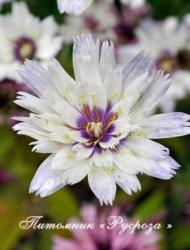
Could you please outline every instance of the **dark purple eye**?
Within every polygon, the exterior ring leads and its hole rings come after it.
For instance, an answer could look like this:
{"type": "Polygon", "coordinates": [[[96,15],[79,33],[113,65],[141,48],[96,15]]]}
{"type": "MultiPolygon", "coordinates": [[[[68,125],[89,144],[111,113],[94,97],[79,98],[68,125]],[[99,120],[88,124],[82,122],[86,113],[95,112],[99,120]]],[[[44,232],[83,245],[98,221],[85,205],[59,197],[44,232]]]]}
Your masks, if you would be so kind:
{"type": "Polygon", "coordinates": [[[14,51],[14,55],[17,61],[24,62],[26,58],[27,59],[33,59],[35,55],[36,51],[36,46],[34,42],[31,38],[23,36],[24,37],[21,37],[17,40],[15,42],[14,51]]]}

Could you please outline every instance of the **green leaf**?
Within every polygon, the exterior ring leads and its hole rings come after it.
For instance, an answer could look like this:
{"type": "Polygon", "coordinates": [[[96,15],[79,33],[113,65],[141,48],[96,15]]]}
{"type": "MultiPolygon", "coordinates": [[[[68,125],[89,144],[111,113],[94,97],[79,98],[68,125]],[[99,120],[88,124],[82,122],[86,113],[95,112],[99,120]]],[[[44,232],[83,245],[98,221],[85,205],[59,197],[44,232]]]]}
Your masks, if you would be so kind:
{"type": "Polygon", "coordinates": [[[189,225],[181,224],[177,226],[178,227],[173,226],[172,236],[171,240],[172,248],[174,250],[189,249],[190,243],[190,229],[189,225]]]}
{"type": "Polygon", "coordinates": [[[18,213],[15,213],[10,212],[1,217],[0,230],[0,238],[1,246],[0,248],[3,250],[9,250],[14,248],[17,243],[19,238],[25,233],[25,231],[20,229],[19,226],[19,222],[25,218],[25,217],[22,213],[16,212],[18,213]]]}
{"type": "Polygon", "coordinates": [[[164,194],[161,190],[157,190],[154,192],[149,196],[145,199],[143,201],[135,210],[133,215],[139,218],[145,220],[149,218],[159,211],[160,211],[163,206],[164,202],[164,194]]]}
{"type": "Polygon", "coordinates": [[[76,203],[76,201],[72,194],[67,187],[60,190],[60,191],[53,194],[47,198],[48,214],[60,222],[69,218],[73,216],[77,216],[78,212],[78,207],[76,203]]]}
{"type": "Polygon", "coordinates": [[[10,149],[13,144],[14,140],[14,135],[10,128],[6,127],[8,126],[3,126],[1,127],[0,128],[0,150],[1,148],[0,153],[0,159],[1,161],[4,156],[5,158],[5,155],[10,149]]]}

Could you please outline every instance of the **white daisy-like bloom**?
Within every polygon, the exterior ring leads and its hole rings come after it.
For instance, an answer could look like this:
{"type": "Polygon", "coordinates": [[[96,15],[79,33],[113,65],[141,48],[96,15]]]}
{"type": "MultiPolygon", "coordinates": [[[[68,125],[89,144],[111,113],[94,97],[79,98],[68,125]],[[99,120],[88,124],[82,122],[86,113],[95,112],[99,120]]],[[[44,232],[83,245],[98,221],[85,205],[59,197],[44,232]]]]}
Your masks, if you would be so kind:
{"type": "Polygon", "coordinates": [[[84,15],[77,16],[73,16],[69,15],[65,18],[65,22],[60,28],[60,32],[63,36],[65,41],[69,43],[73,41],[73,37],[77,36],[81,34],[93,33],[96,37],[97,34],[99,38],[104,39],[108,39],[113,40],[115,39],[115,35],[114,28],[116,25],[118,21],[113,9],[112,10],[112,6],[105,1],[101,0],[103,1],[97,1],[89,7],[87,11],[82,14],[84,15]]]}
{"type": "Polygon", "coordinates": [[[12,12],[9,14],[0,16],[0,35],[1,39],[0,44],[0,80],[7,78],[19,81],[19,78],[16,71],[25,59],[33,59],[37,60],[42,63],[45,63],[49,60],[56,56],[62,46],[63,38],[58,34],[59,30],[59,26],[55,22],[52,16],[47,17],[42,21],[38,18],[33,16],[29,11],[25,3],[23,2],[15,2],[12,6],[12,12]]]}
{"type": "MultiPolygon", "coordinates": [[[[170,112],[175,110],[176,101],[182,99],[186,97],[190,90],[190,73],[185,64],[186,62],[185,55],[190,52],[189,50],[190,48],[189,32],[187,22],[188,21],[179,23],[177,19],[173,17],[168,17],[164,22],[158,22],[150,20],[142,22],[140,26],[136,29],[136,34],[138,42],[132,45],[125,45],[119,49],[118,56],[120,63],[124,64],[139,51],[144,48],[156,61],[157,67],[163,69],[166,73],[170,73],[172,77],[172,85],[167,93],[161,101],[160,105],[161,109],[165,112],[170,112]]],[[[188,61],[188,66],[190,63],[188,61]]]]}
{"type": "Polygon", "coordinates": [[[95,43],[91,35],[76,38],[74,43],[73,60],[75,79],[71,78],[64,70],[56,60],[52,61],[48,66],[44,67],[33,61],[27,61],[20,71],[21,78],[34,93],[33,95],[21,91],[16,101],[17,105],[30,110],[30,115],[26,117],[16,117],[20,122],[13,127],[20,134],[32,137],[35,141],[30,144],[34,146],[33,150],[40,153],[49,153],[50,155],[40,166],[32,181],[30,188],[31,193],[35,192],[42,197],[49,195],[68,184],[73,185],[88,177],[89,186],[101,203],[112,204],[116,193],[116,184],[129,194],[139,191],[141,186],[136,174],[143,173],[158,178],[166,180],[171,178],[179,167],[178,163],[169,156],[169,149],[151,139],[156,139],[173,137],[185,135],[190,133],[189,115],[182,113],[172,113],[156,115],[149,115],[170,85],[169,77],[162,72],[155,70],[154,62],[146,53],[142,52],[135,57],[122,69],[115,63],[115,52],[113,44],[106,41],[102,44],[98,39],[95,43]]]}
{"type": "Polygon", "coordinates": [[[91,4],[94,1],[92,0],[57,0],[58,6],[58,10],[59,8],[60,13],[65,13],[70,14],[79,15],[85,11],[91,4]]]}
{"type": "MultiPolygon", "coordinates": [[[[62,13],[70,14],[79,15],[86,11],[89,7],[92,4],[93,0],[57,0],[59,12],[62,13]]],[[[132,9],[136,9],[141,7],[144,6],[145,2],[145,0],[121,0],[121,3],[128,6],[132,9]]],[[[103,2],[104,1],[110,4],[114,2],[114,0],[99,0],[103,2]]],[[[98,14],[98,11],[95,13],[98,14]]],[[[103,9],[103,6],[102,7],[103,9]]]]}

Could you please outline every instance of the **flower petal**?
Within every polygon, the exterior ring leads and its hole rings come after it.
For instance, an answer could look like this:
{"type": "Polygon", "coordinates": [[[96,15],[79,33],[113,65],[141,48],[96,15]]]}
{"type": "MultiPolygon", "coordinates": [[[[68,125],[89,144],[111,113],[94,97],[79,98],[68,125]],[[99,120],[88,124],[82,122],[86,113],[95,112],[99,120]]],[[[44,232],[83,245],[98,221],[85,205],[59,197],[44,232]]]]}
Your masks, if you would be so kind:
{"type": "Polygon", "coordinates": [[[73,185],[79,182],[85,178],[88,175],[90,167],[86,161],[78,161],[76,166],[74,167],[68,168],[68,169],[64,171],[63,176],[63,181],[70,185],[73,185]]]}
{"type": "Polygon", "coordinates": [[[40,166],[37,171],[31,183],[29,192],[32,193],[36,192],[36,194],[41,196],[42,197],[48,196],[49,195],[55,192],[61,188],[66,184],[64,182],[63,184],[62,173],[63,172],[56,170],[52,169],[52,164],[53,156],[49,156],[40,166]]]}
{"type": "Polygon", "coordinates": [[[56,170],[60,170],[69,168],[76,164],[76,161],[74,153],[70,147],[64,146],[66,147],[64,147],[56,153],[52,161],[52,168],[56,170]]]}
{"type": "Polygon", "coordinates": [[[177,173],[174,171],[180,167],[178,163],[169,156],[168,156],[163,160],[159,161],[155,161],[143,158],[139,158],[142,164],[142,168],[141,171],[146,174],[157,178],[166,180],[170,179],[177,173]]]}
{"type": "Polygon", "coordinates": [[[54,236],[53,239],[53,250],[67,249],[68,250],[79,250],[78,243],[74,241],[70,240],[68,240],[64,239],[59,236],[54,236]]]}
{"type": "Polygon", "coordinates": [[[137,174],[139,170],[140,164],[137,157],[135,157],[135,155],[126,148],[122,148],[117,151],[118,152],[113,153],[114,162],[118,168],[125,172],[125,173],[130,174],[137,174]]]}
{"type": "Polygon", "coordinates": [[[48,139],[44,139],[46,138],[42,139],[41,140],[30,143],[30,145],[34,145],[33,149],[31,150],[39,153],[56,153],[60,148],[60,146],[59,146],[53,142],[48,139]]]}
{"type": "Polygon", "coordinates": [[[73,59],[73,63],[75,74],[77,81],[78,82],[86,84],[89,84],[97,86],[102,84],[102,81],[99,68],[99,59],[100,47],[100,43],[98,40],[96,43],[93,41],[93,37],[89,35],[83,35],[82,38],[78,37],[74,40],[73,59]]]}
{"type": "Polygon", "coordinates": [[[101,206],[104,202],[107,206],[108,204],[112,205],[112,203],[115,197],[116,189],[115,181],[114,181],[113,177],[108,171],[104,170],[96,169],[94,169],[89,173],[88,178],[89,185],[92,191],[97,197],[100,200],[101,206]]]}
{"type": "Polygon", "coordinates": [[[19,72],[18,72],[22,80],[34,93],[40,97],[45,93],[49,84],[50,84],[48,76],[48,71],[42,66],[37,62],[28,60],[27,59],[25,65],[20,68],[19,72]]]}
{"type": "Polygon", "coordinates": [[[19,96],[18,94],[16,101],[13,101],[18,105],[35,113],[51,112],[51,109],[47,100],[41,99],[28,93],[24,92],[18,92],[19,96]]]}
{"type": "Polygon", "coordinates": [[[172,112],[174,113],[169,113],[151,116],[152,117],[147,118],[143,121],[142,125],[144,128],[145,132],[149,138],[153,139],[166,138],[181,136],[185,135],[190,134],[190,124],[188,121],[190,120],[190,116],[184,113],[176,112],[172,112]]]}
{"type": "Polygon", "coordinates": [[[77,120],[80,116],[80,114],[75,107],[74,107],[70,104],[64,100],[60,98],[59,100],[54,100],[54,104],[53,102],[52,106],[57,113],[58,114],[59,114],[61,119],[68,125],[75,127],[77,122],[77,120]]]}
{"type": "Polygon", "coordinates": [[[124,81],[127,87],[127,83],[131,82],[132,81],[141,75],[147,72],[150,74],[153,72],[155,64],[154,60],[147,54],[143,51],[141,51],[134,57],[130,60],[130,61],[125,67],[123,71],[124,79],[124,81]]]}
{"type": "Polygon", "coordinates": [[[133,108],[131,112],[135,114],[133,115],[136,117],[142,117],[142,116],[150,114],[159,102],[170,86],[171,81],[169,77],[169,75],[165,75],[163,71],[159,71],[155,73],[155,71],[151,76],[151,81],[148,88],[146,90],[142,96],[138,101],[133,108]]]}
{"type": "Polygon", "coordinates": [[[119,170],[116,170],[115,173],[115,180],[118,185],[127,193],[131,195],[133,190],[133,192],[136,192],[138,191],[141,190],[141,186],[139,181],[137,177],[135,176],[137,175],[133,175],[127,174],[123,171],[119,170]]]}
{"type": "Polygon", "coordinates": [[[72,149],[73,149],[73,150],[76,154],[77,159],[83,159],[87,158],[91,156],[93,152],[93,147],[86,147],[83,145],[79,143],[75,145],[74,145],[72,149]]]}
{"type": "Polygon", "coordinates": [[[158,160],[165,159],[166,155],[167,157],[169,153],[169,151],[167,148],[160,144],[150,140],[136,136],[130,136],[127,140],[125,144],[126,148],[131,151],[134,155],[138,156],[138,155],[143,157],[145,158],[149,158],[154,160],[158,160]]]}
{"type": "Polygon", "coordinates": [[[93,165],[94,165],[98,167],[107,166],[112,166],[113,160],[113,156],[111,151],[109,150],[104,150],[100,153],[98,152],[94,152],[94,153],[90,161],[92,166],[93,165]]]}

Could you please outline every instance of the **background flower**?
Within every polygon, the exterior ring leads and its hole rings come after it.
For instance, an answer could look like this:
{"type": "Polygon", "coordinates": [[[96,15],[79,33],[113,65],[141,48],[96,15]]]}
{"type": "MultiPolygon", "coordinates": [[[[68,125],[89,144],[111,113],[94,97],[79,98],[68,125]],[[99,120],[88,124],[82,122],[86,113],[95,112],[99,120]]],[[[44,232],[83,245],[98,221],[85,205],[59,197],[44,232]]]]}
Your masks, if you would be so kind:
{"type": "Polygon", "coordinates": [[[78,15],[80,14],[87,9],[92,2],[94,0],[69,0],[71,1],[67,0],[57,0],[58,4],[59,11],[62,13],[64,13],[64,12],[69,14],[69,13],[78,15]]]}
{"type": "MultiPolygon", "coordinates": [[[[116,35],[116,40],[118,45],[125,44],[129,44],[137,42],[136,32],[135,31],[141,21],[148,18],[150,16],[151,12],[151,8],[148,4],[143,1],[136,1],[142,4],[139,7],[139,5],[132,7],[129,5],[125,6],[127,7],[117,8],[116,14],[117,18],[117,22],[114,28],[116,35]]],[[[134,1],[130,1],[134,3],[136,2],[134,1]]]]}
{"type": "Polygon", "coordinates": [[[147,20],[141,23],[140,27],[136,29],[136,35],[137,39],[136,43],[132,45],[130,44],[121,48],[119,53],[120,63],[124,62],[135,54],[141,49],[143,48],[147,51],[155,58],[157,67],[163,69],[167,73],[171,74],[172,78],[172,83],[170,88],[168,92],[160,102],[160,106],[164,112],[169,112],[175,110],[175,104],[177,100],[184,99],[189,92],[190,88],[190,82],[189,63],[188,54],[190,53],[189,48],[189,35],[188,28],[185,22],[178,23],[177,19],[173,17],[168,17],[165,21],[160,23],[155,21],[147,20]]]}
{"type": "Polygon", "coordinates": [[[52,16],[50,16],[41,21],[30,13],[24,1],[19,3],[13,3],[11,13],[0,17],[0,34],[1,38],[0,49],[0,80],[9,79],[19,81],[17,73],[19,66],[23,63],[25,59],[30,59],[37,60],[44,64],[50,59],[55,56],[61,48],[63,40],[61,36],[58,36],[58,26],[54,21],[52,16]]]}
{"type": "Polygon", "coordinates": [[[0,0],[0,9],[2,5],[6,3],[13,1],[11,0],[0,0]]]}
{"type": "Polygon", "coordinates": [[[114,31],[113,29],[117,22],[117,18],[115,12],[114,14],[114,9],[113,5],[108,4],[106,1],[96,1],[87,9],[83,15],[77,16],[72,16],[68,15],[65,19],[65,23],[60,27],[61,33],[66,41],[67,42],[72,42],[75,36],[91,32],[92,33],[97,37],[99,38],[106,39],[114,39],[115,37],[114,31]]]}
{"type": "MultiPolygon", "coordinates": [[[[157,250],[160,248],[157,244],[159,240],[159,235],[156,231],[152,231],[148,236],[143,230],[133,233],[128,230],[122,235],[119,234],[120,228],[119,226],[114,227],[113,229],[109,229],[109,225],[108,220],[109,216],[122,216],[125,223],[134,223],[138,220],[127,218],[120,213],[119,208],[106,209],[102,210],[98,215],[98,210],[93,206],[89,204],[85,204],[81,209],[82,223],[95,223],[95,229],[89,230],[72,230],[73,235],[74,239],[70,240],[71,239],[62,238],[56,234],[53,238],[53,250],[62,250],[66,249],[75,250],[86,250],[84,249],[95,250],[104,249],[109,250],[113,249],[118,250],[128,249],[139,250],[157,250]],[[100,226],[101,224],[105,224],[105,229],[101,229],[100,226]]],[[[69,222],[76,223],[80,223],[80,219],[73,219],[69,222]]]]}

